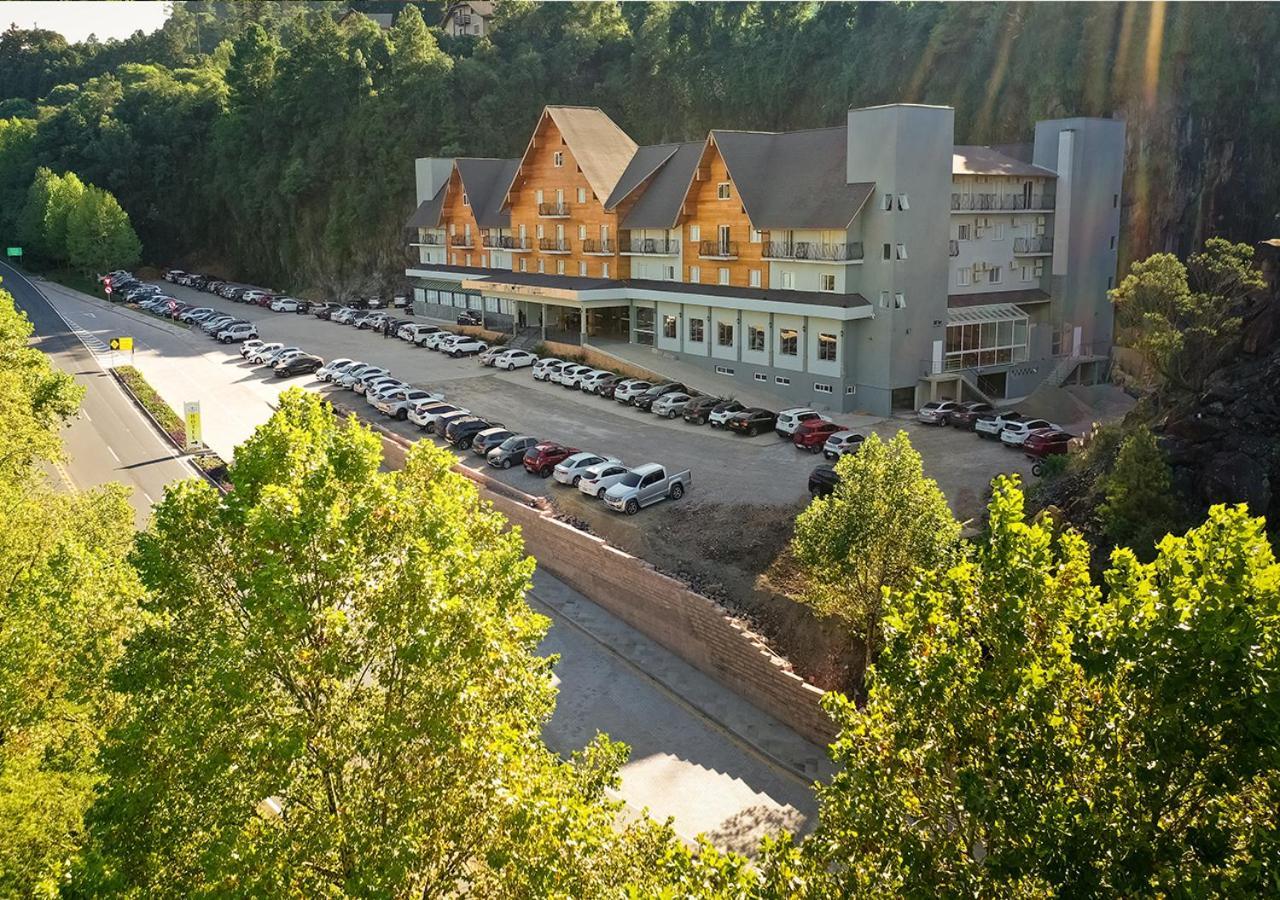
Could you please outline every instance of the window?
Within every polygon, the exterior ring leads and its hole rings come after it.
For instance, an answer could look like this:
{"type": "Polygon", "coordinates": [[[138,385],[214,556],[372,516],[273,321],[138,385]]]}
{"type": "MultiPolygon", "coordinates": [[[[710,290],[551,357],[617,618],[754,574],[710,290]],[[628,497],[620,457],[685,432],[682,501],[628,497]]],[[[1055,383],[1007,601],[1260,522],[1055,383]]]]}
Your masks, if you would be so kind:
{"type": "Polygon", "coordinates": [[[886,291],[881,291],[879,297],[879,304],[881,308],[889,309],[889,293],[886,291]]]}
{"type": "Polygon", "coordinates": [[[899,194],[897,198],[898,209],[901,211],[906,211],[910,209],[908,195],[906,194],[899,194]]]}
{"type": "Polygon", "coordinates": [[[830,394],[833,392],[830,384],[814,382],[813,388],[816,393],[821,393],[830,394]]]}
{"type": "Polygon", "coordinates": [[[1107,290],[1111,290],[1113,287],[1113,277],[1108,275],[1107,282],[1107,290]]]}
{"type": "Polygon", "coordinates": [[[720,375],[733,376],[735,373],[733,368],[720,365],[715,366],[715,372],[720,375]]]}
{"type": "Polygon", "coordinates": [[[963,267],[957,270],[957,282],[959,286],[969,286],[972,282],[972,269],[968,267],[963,267]]]}
{"type": "Polygon", "coordinates": [[[450,236],[456,235],[456,223],[451,222],[449,225],[449,232],[450,236]]]}
{"type": "Polygon", "coordinates": [[[732,347],[734,343],[734,324],[721,321],[717,323],[717,345],[724,347],[732,347]]]}
{"type": "Polygon", "coordinates": [[[696,225],[689,225],[689,240],[692,242],[696,242],[700,241],[700,226],[696,225]]]}
{"type": "Polygon", "coordinates": [[[837,360],[837,339],[835,334],[820,333],[818,337],[818,360],[833,362],[837,360]]]}
{"type": "Polygon", "coordinates": [[[469,201],[467,193],[464,191],[462,195],[462,202],[465,207],[469,207],[469,201]]]}
{"type": "Polygon", "coordinates": [[[536,225],[536,236],[540,241],[544,236],[544,226],[540,223],[536,225]]]}
{"type": "Polygon", "coordinates": [[[775,382],[777,385],[786,386],[790,385],[791,382],[789,377],[775,376],[775,382]]]}
{"type": "Polygon", "coordinates": [[[536,203],[540,205],[544,203],[544,191],[540,189],[535,191],[535,199],[536,203]]]}
{"type": "Polygon", "coordinates": [[[759,269],[753,269],[749,271],[749,286],[757,288],[761,286],[761,273],[759,269]]]}
{"type": "Polygon", "coordinates": [[[677,338],[677,320],[675,316],[668,315],[664,315],[662,321],[663,337],[673,339],[677,338]]]}
{"type": "Polygon", "coordinates": [[[722,182],[717,184],[717,198],[720,200],[727,200],[731,199],[731,190],[729,182],[722,182]]]}
{"type": "Polygon", "coordinates": [[[579,262],[578,272],[579,276],[587,276],[587,264],[584,260],[579,262]]]}
{"type": "MultiPolygon", "coordinates": [[[[947,327],[945,341],[945,365],[947,371],[957,371],[1001,364],[1022,362],[1027,359],[1028,321],[1026,315],[1000,321],[980,321],[975,323],[957,322],[947,327]]],[[[1055,342],[1059,339],[1060,332],[1054,331],[1055,342]]]]}
{"type": "Polygon", "coordinates": [[[854,385],[847,386],[845,391],[846,395],[852,395],[856,394],[856,386],[854,385]]]}
{"type": "Polygon", "coordinates": [[[556,151],[553,155],[553,163],[554,167],[563,167],[564,161],[564,155],[562,151],[556,151]]]}
{"type": "Polygon", "coordinates": [[[957,228],[957,240],[963,241],[967,241],[971,239],[971,229],[969,224],[960,224],[957,228]]]}
{"type": "Polygon", "coordinates": [[[1023,282],[1028,282],[1033,280],[1032,267],[1023,264],[1020,268],[1020,277],[1023,282]]]}
{"type": "Polygon", "coordinates": [[[689,341],[695,343],[703,343],[705,338],[704,331],[704,320],[700,318],[691,318],[689,321],[689,341]]]}
{"type": "Polygon", "coordinates": [[[519,259],[519,271],[523,272],[527,272],[527,260],[524,256],[519,259]]]}
{"type": "Polygon", "coordinates": [[[882,204],[882,211],[892,211],[893,207],[893,195],[887,193],[883,195],[882,204]]]}
{"type": "Polygon", "coordinates": [[[721,285],[729,285],[730,281],[730,270],[727,268],[719,268],[718,273],[718,283],[721,285]]]}
{"type": "Polygon", "coordinates": [[[896,309],[905,309],[907,304],[906,305],[905,295],[900,292],[894,293],[894,305],[896,309]]]}
{"type": "Polygon", "coordinates": [[[601,274],[603,278],[610,278],[610,265],[607,261],[602,264],[602,270],[601,274]]]}
{"type": "Polygon", "coordinates": [[[1002,267],[998,266],[994,266],[988,269],[988,283],[995,284],[1001,283],[1002,279],[1002,267]]]}
{"type": "Polygon", "coordinates": [[[561,275],[565,275],[565,262],[563,259],[559,259],[556,264],[556,268],[557,274],[561,275]]]}
{"type": "Polygon", "coordinates": [[[779,332],[779,354],[786,356],[798,356],[798,332],[794,329],[783,328],[779,332]]]}
{"type": "Polygon", "coordinates": [[[468,268],[472,266],[472,254],[469,253],[465,255],[465,264],[468,268]]]}
{"type": "Polygon", "coordinates": [[[675,271],[675,267],[671,265],[663,266],[663,275],[665,280],[674,281],[676,276],[675,271]]]}
{"type": "Polygon", "coordinates": [[[999,241],[1003,241],[1005,238],[1005,227],[1004,223],[997,223],[995,226],[994,240],[999,241]]]}
{"type": "Polygon", "coordinates": [[[540,258],[538,261],[537,268],[538,273],[545,273],[545,265],[544,260],[540,258]]]}
{"type": "Polygon", "coordinates": [[[907,260],[908,258],[906,246],[905,244],[900,243],[896,245],[897,260],[907,260]]]}
{"type": "Polygon", "coordinates": [[[577,188],[577,202],[580,204],[584,204],[587,202],[586,189],[581,187],[577,188]]]}
{"type": "Polygon", "coordinates": [[[1112,235],[1110,239],[1110,249],[1113,250],[1116,248],[1116,236],[1112,235]]]}
{"type": "Polygon", "coordinates": [[[451,264],[456,265],[458,264],[457,260],[458,258],[456,253],[454,253],[451,257],[451,264]]]}
{"type": "Polygon", "coordinates": [[[748,326],[748,341],[750,350],[756,352],[765,352],[765,333],[763,328],[758,326],[748,326]]]}
{"type": "Polygon", "coordinates": [[[769,377],[765,374],[756,372],[753,375],[754,380],[758,382],[767,382],[769,377]]]}
{"type": "Polygon", "coordinates": [[[1119,195],[1118,193],[1113,195],[1113,209],[1118,208],[1119,195]]]}
{"type": "Polygon", "coordinates": [[[696,266],[689,266],[689,283],[700,283],[700,267],[696,266]]]}
{"type": "Polygon", "coordinates": [[[834,292],[836,289],[836,280],[834,274],[824,273],[820,275],[820,290],[826,292],[834,292]]]}
{"type": "Polygon", "coordinates": [[[1037,278],[1043,277],[1044,272],[1044,259],[1038,259],[1034,261],[1034,273],[1037,278]]]}
{"type": "Polygon", "coordinates": [[[791,289],[794,285],[794,280],[793,273],[788,271],[783,271],[780,275],[780,279],[781,287],[785,289],[791,289]]]}
{"type": "Polygon", "coordinates": [[[751,228],[750,231],[750,243],[762,243],[762,233],[759,229],[751,228]]]}
{"type": "Polygon", "coordinates": [[[888,261],[892,259],[892,245],[889,243],[883,243],[883,260],[888,261]]]}
{"type": "Polygon", "coordinates": [[[580,225],[578,231],[578,237],[580,241],[584,241],[587,236],[587,230],[585,225],[580,225]]]}

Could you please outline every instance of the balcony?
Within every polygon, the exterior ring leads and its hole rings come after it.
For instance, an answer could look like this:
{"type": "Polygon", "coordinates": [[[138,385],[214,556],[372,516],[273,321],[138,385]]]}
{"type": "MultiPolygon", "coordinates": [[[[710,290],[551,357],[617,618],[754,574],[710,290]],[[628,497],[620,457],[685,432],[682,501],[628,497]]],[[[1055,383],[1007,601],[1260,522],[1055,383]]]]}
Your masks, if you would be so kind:
{"type": "Polygon", "coordinates": [[[616,241],[609,239],[584,239],[582,242],[582,253],[589,255],[613,255],[617,250],[617,245],[616,241]]]}
{"type": "Polygon", "coordinates": [[[951,194],[951,212],[1003,211],[1051,211],[1055,208],[1056,198],[1053,194],[1033,195],[1029,198],[1021,194],[1007,194],[985,193],[971,195],[951,194]]]}
{"type": "Polygon", "coordinates": [[[419,241],[411,242],[410,246],[441,247],[445,246],[445,237],[441,234],[428,234],[419,235],[419,241]]]}
{"type": "Polygon", "coordinates": [[[731,260],[738,258],[738,242],[732,241],[708,240],[699,242],[699,257],[704,259],[731,260]]]}
{"type": "Polygon", "coordinates": [[[464,234],[462,235],[454,235],[449,238],[449,245],[451,249],[473,249],[475,245],[474,236],[464,234]]]}
{"type": "Polygon", "coordinates": [[[1038,236],[1036,237],[1023,237],[1015,238],[1013,251],[1015,256],[1027,256],[1050,255],[1053,251],[1053,236],[1038,236]]]}
{"type": "Polygon", "coordinates": [[[948,251],[949,257],[957,257],[959,253],[959,242],[956,240],[948,240],[948,251]]]}
{"type": "Polygon", "coordinates": [[[485,248],[496,250],[514,252],[528,252],[531,248],[529,239],[516,236],[485,234],[482,239],[482,243],[485,248]]]}
{"type": "Polygon", "coordinates": [[[764,257],[768,259],[801,262],[838,263],[860,263],[863,259],[863,245],[859,243],[844,243],[830,244],[814,242],[782,242],[770,241],[764,245],[764,257]]]}
{"type": "Polygon", "coordinates": [[[558,238],[540,238],[538,241],[538,249],[542,252],[547,253],[566,254],[571,252],[570,242],[566,239],[558,238]]]}
{"type": "Polygon", "coordinates": [[[623,248],[621,252],[625,255],[640,255],[673,256],[680,254],[680,243],[679,239],[657,238],[629,238],[622,244],[623,248]]]}
{"type": "Polygon", "coordinates": [[[557,202],[546,202],[538,204],[538,216],[546,218],[565,218],[569,217],[569,205],[561,200],[557,202]]]}

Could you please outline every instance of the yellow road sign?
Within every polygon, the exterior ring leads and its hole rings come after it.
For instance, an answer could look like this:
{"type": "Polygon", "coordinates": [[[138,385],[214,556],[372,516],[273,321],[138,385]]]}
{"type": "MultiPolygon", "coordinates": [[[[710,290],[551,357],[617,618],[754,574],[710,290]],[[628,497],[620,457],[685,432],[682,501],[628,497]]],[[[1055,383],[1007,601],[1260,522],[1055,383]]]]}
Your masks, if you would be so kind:
{"type": "Polygon", "coordinates": [[[184,415],[186,430],[186,438],[187,450],[199,446],[202,442],[200,405],[198,401],[189,401],[184,404],[184,415]]]}
{"type": "Polygon", "coordinates": [[[133,351],[133,338],[128,336],[111,338],[109,345],[111,350],[128,351],[133,351]]]}

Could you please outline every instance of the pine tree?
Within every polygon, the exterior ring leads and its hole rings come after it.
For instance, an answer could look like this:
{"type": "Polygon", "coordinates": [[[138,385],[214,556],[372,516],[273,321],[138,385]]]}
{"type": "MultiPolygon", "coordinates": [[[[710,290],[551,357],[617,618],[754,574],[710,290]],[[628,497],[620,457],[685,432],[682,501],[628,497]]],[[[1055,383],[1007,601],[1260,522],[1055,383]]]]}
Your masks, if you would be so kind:
{"type": "Polygon", "coordinates": [[[1107,536],[1118,545],[1129,545],[1143,560],[1153,557],[1155,543],[1177,525],[1178,507],[1172,491],[1170,469],[1150,430],[1144,425],[1132,432],[1122,443],[1112,470],[1104,482],[1105,501],[1099,508],[1107,536]]]}
{"type": "Polygon", "coordinates": [[[68,219],[67,230],[67,257],[72,266],[87,273],[102,272],[121,267],[126,268],[137,262],[141,254],[141,244],[133,229],[128,215],[109,192],[91,185],[86,188],[68,219]]]}

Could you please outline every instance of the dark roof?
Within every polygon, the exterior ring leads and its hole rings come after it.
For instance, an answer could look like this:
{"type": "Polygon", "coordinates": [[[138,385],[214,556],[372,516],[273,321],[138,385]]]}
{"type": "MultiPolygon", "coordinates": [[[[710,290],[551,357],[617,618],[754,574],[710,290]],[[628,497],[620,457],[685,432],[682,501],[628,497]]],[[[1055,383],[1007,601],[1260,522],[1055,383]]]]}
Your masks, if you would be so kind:
{"type": "Polygon", "coordinates": [[[712,131],[711,135],[724,159],[753,226],[757,228],[813,228],[846,229],[874,190],[874,182],[847,183],[847,132],[845,126],[828,128],[782,133],[712,131]]]}
{"type": "Polygon", "coordinates": [[[1056,171],[1034,165],[1005,151],[1022,152],[1018,146],[1005,145],[1000,148],[989,146],[957,145],[953,151],[953,174],[982,175],[1000,175],[1057,178],[1056,171]]]}
{"type": "Polygon", "coordinates": [[[405,228],[439,228],[447,182],[439,188],[434,198],[422,202],[405,223],[405,228]]]}
{"type": "Polygon", "coordinates": [[[948,296],[948,308],[963,308],[995,304],[1005,304],[1010,303],[1022,305],[1035,304],[1050,302],[1052,298],[1048,293],[1040,289],[1025,289],[998,292],[967,294],[954,294],[948,296]]]}
{"type": "Polygon", "coordinates": [[[510,213],[504,207],[505,198],[520,162],[518,159],[458,158],[456,164],[472,212],[481,228],[510,227],[510,213]]]}
{"type": "Polygon", "coordinates": [[[634,186],[638,186],[648,179],[639,196],[619,224],[619,228],[655,228],[668,229],[674,227],[705,146],[703,141],[640,148],[632,165],[624,175],[607,208],[622,201],[630,191],[622,191],[625,182],[634,177],[634,186]],[[653,158],[662,153],[666,155],[656,169],[641,173],[649,161],[641,158],[649,152],[653,158]]]}
{"type": "Polygon", "coordinates": [[[855,308],[871,305],[861,294],[836,294],[824,292],[747,288],[728,286],[638,279],[622,280],[538,273],[514,272],[484,268],[437,264],[421,264],[410,267],[464,275],[474,275],[499,284],[511,284],[567,290],[584,291],[625,288],[672,293],[689,293],[777,302],[814,304],[836,308],[855,308]]]}

